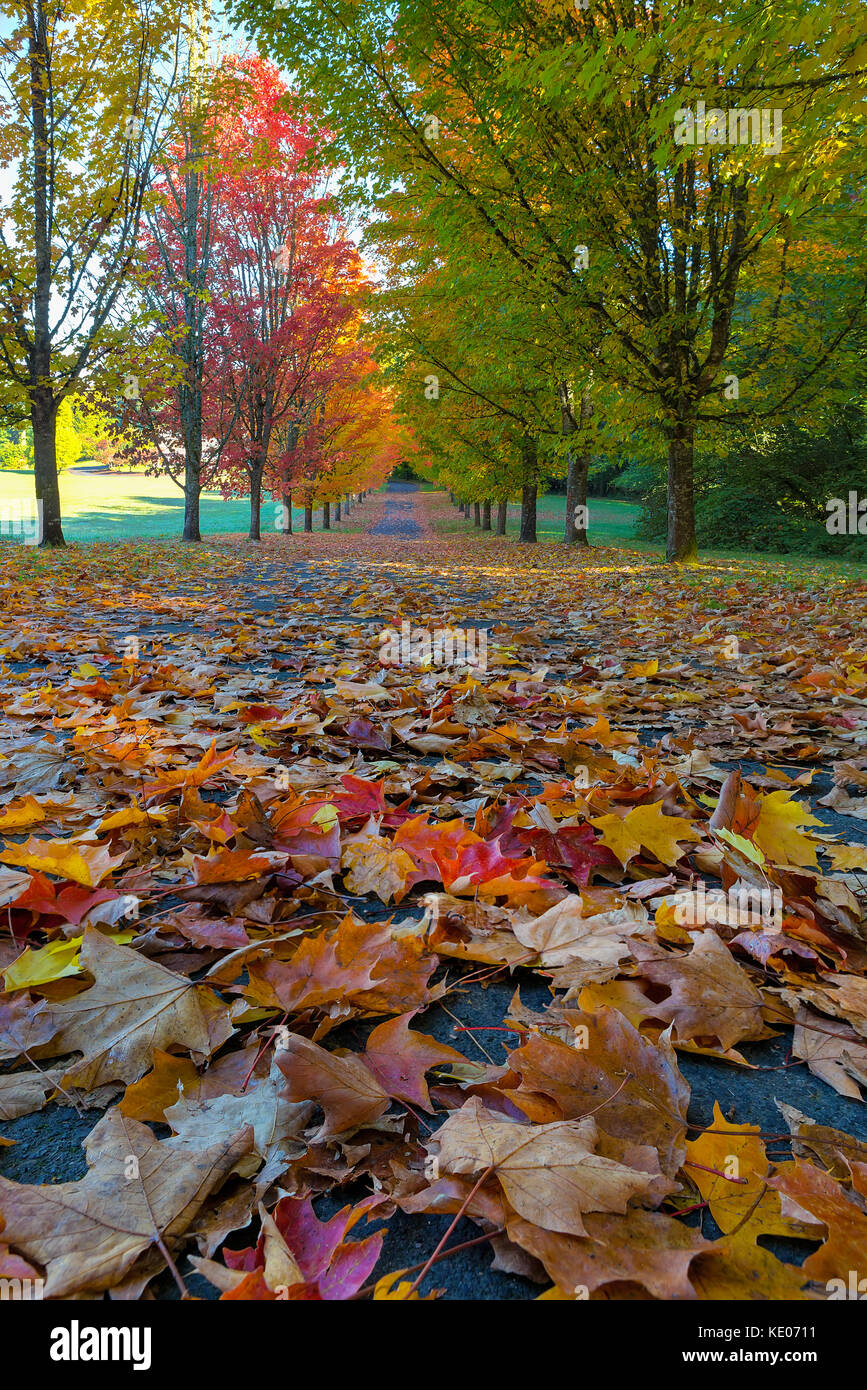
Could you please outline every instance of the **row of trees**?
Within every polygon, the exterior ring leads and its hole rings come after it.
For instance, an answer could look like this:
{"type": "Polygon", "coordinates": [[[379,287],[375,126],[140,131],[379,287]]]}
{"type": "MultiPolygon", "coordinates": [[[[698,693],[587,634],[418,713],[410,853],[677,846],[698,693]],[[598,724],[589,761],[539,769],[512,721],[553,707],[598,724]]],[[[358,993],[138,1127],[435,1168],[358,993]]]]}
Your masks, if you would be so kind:
{"type": "Polygon", "coordinates": [[[259,539],[263,489],[283,500],[284,529],[290,529],[292,494],[297,491],[307,509],[361,492],[383,479],[405,446],[382,374],[360,337],[371,285],[330,193],[330,136],[270,63],[215,52],[207,9],[200,3],[179,18],[165,0],[16,0],[3,6],[11,30],[0,42],[0,156],[9,190],[0,221],[0,407],[6,427],[29,428],[45,544],[63,544],[58,483],[58,428],[74,404],[115,422],[128,458],[165,473],[184,489],[184,539],[199,540],[199,495],[206,486],[251,498],[251,538],[259,539]]]}
{"type": "Polygon", "coordinates": [[[725,12],[706,0],[401,0],[302,0],[276,11],[267,0],[231,0],[262,50],[293,67],[323,103],[354,198],[369,216],[369,237],[388,279],[375,307],[381,363],[397,387],[399,408],[446,484],[468,501],[523,496],[522,540],[534,540],[534,500],[541,477],[567,478],[566,540],[587,542],[571,520],[585,500],[590,460],[623,456],[655,467],[665,455],[667,557],[684,562],[696,555],[695,470],[697,450],[724,456],[749,443],[753,460],[765,457],[768,435],[792,424],[819,435],[864,394],[863,344],[867,298],[863,185],[866,57],[856,0],[750,0],[725,12]]]}

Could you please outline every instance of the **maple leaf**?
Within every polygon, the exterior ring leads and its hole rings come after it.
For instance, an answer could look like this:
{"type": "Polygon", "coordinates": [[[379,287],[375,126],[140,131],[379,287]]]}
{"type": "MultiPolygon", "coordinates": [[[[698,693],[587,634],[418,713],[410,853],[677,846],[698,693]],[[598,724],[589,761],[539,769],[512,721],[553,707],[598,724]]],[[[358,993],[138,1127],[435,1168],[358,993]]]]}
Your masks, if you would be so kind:
{"type": "Polygon", "coordinates": [[[314,1143],[372,1123],[390,1107],[390,1097],[373,1074],[357,1055],[332,1053],[297,1034],[288,1034],[276,1054],[277,1065],[286,1078],[287,1084],[283,1094],[294,1102],[315,1100],[325,1113],[325,1122],[314,1137],[314,1143]]]}
{"type": "MultiPolygon", "coordinates": [[[[81,973],[80,952],[83,936],[77,936],[50,942],[40,949],[26,948],[3,973],[6,990],[37,989],[48,983],[81,973]]],[[[109,939],[117,943],[127,943],[135,937],[134,931],[111,934],[109,939]]]]}
{"type": "Polygon", "coordinates": [[[0,869],[0,907],[4,907],[10,904],[18,905],[18,901],[31,884],[32,880],[30,875],[13,870],[0,869]]]}
{"type": "Polygon", "coordinates": [[[325,1112],[325,1123],[313,1139],[316,1143],[350,1129],[372,1124],[387,1110],[393,1098],[429,1111],[433,1109],[425,1080],[425,1070],[436,1063],[466,1063],[463,1055],[453,1049],[409,1028],[411,1013],[378,1025],[370,1034],[365,1052],[361,1055],[331,1052],[296,1034],[285,1036],[276,1054],[277,1064],[287,1079],[286,1096],[293,1101],[314,1100],[325,1112]]]}
{"type": "Polygon", "coordinates": [[[609,848],[598,842],[591,826],[586,824],[561,826],[552,831],[537,827],[530,829],[519,829],[515,835],[517,841],[536,854],[550,867],[564,870],[573,883],[582,888],[588,881],[595,868],[609,869],[618,867],[618,860],[609,848]]]}
{"type": "Polygon", "coordinates": [[[762,796],[758,819],[751,834],[755,842],[774,863],[810,866],[815,867],[818,863],[815,843],[801,832],[802,826],[817,826],[825,828],[804,805],[793,798],[792,794],[783,789],[762,796]]]}
{"type": "Polygon", "coordinates": [[[123,945],[114,945],[96,929],[90,928],[84,933],[80,966],[94,976],[95,983],[85,991],[49,1006],[48,1015],[56,1030],[51,1043],[52,1055],[78,1051],[85,1055],[65,1071],[63,1082],[89,1091],[111,1080],[135,1081],[148,1070],[154,1047],[181,1046],[200,1058],[207,1057],[233,1033],[226,1008],[206,985],[195,985],[123,945]]]}
{"type": "Polygon", "coordinates": [[[345,837],[342,846],[340,863],[344,873],[344,881],[349,892],[360,895],[373,892],[386,904],[393,900],[398,903],[404,898],[416,875],[416,865],[408,853],[378,834],[376,823],[372,818],[359,834],[345,837]]]}
{"type": "Polygon", "coordinates": [[[127,850],[116,856],[111,855],[109,843],[88,843],[57,840],[39,840],[31,837],[21,846],[6,845],[0,854],[0,860],[6,863],[52,874],[60,878],[69,879],[85,887],[96,888],[102,880],[127,858],[127,850]]]}
{"type": "Polygon", "coordinates": [[[867,1040],[847,1024],[818,1014],[803,1005],[796,1013],[792,1050],[793,1056],[807,1062],[810,1071],[835,1089],[839,1094],[855,1100],[861,1100],[860,1086],[867,1087],[867,1040]]]}
{"type": "Polygon", "coordinates": [[[260,877],[273,871],[276,866],[282,866],[286,857],[281,853],[275,854],[222,849],[205,857],[193,856],[192,864],[194,884],[209,884],[239,882],[260,877]]]}
{"type": "Polygon", "coordinates": [[[730,952],[713,931],[709,929],[695,935],[690,955],[642,962],[641,972],[655,984],[667,986],[671,992],[667,1000],[653,1006],[653,1016],[674,1024],[678,1039],[682,1041],[700,1037],[717,1037],[724,1050],[742,1040],[766,1036],[762,1016],[763,998],[746,973],[733,959],[730,952]]]}
{"type": "Polygon", "coordinates": [[[45,915],[55,915],[65,922],[79,925],[97,905],[119,899],[120,895],[113,888],[99,888],[92,890],[85,886],[72,883],[56,884],[37,871],[28,878],[24,893],[14,899],[14,907],[45,915]]]}
{"type": "Polygon", "coordinates": [[[562,1021],[574,1040],[572,1044],[536,1032],[509,1054],[509,1067],[520,1079],[520,1087],[507,1092],[520,1108],[532,1107],[533,1095],[544,1096],[557,1105],[557,1118],[576,1119],[598,1109],[596,1124],[609,1135],[631,1143],[653,1145],[662,1172],[671,1177],[680,1169],[685,1153],[686,1113],[690,1090],[680,1072],[669,1038],[663,1034],[655,1045],[641,1036],[635,1027],[614,1008],[604,1007],[595,1012],[563,1011],[562,1021]]]}
{"type": "Polygon", "coordinates": [[[629,939],[634,936],[651,933],[652,927],[646,910],[640,903],[632,902],[611,911],[584,916],[581,897],[571,896],[564,899],[530,922],[515,921],[512,928],[521,944],[538,952],[540,964],[545,967],[555,967],[580,962],[582,967],[579,973],[581,983],[604,979],[616,973],[620,962],[630,954],[629,939]]]}
{"type": "Polygon", "coordinates": [[[227,1142],[245,1126],[252,1126],[254,1133],[249,1171],[242,1175],[249,1176],[259,1167],[258,1159],[266,1162],[266,1171],[272,1181],[276,1170],[285,1167],[284,1156],[298,1156],[307,1146],[297,1141],[313,1107],[309,1104],[289,1105],[280,1088],[282,1080],[275,1067],[269,1075],[252,1079],[244,1091],[215,1093],[215,1085],[208,1087],[194,1083],[189,1092],[185,1090],[163,1109],[164,1120],[181,1139],[192,1146],[222,1141],[227,1142]]]}
{"type": "Polygon", "coordinates": [[[0,998],[0,1060],[9,1060],[48,1041],[57,1027],[50,1017],[48,1005],[44,999],[34,1004],[24,995],[14,995],[7,999],[0,998]]]}
{"type": "Polygon", "coordinates": [[[344,1207],[326,1222],[318,1221],[310,1199],[281,1198],[271,1216],[263,1220],[263,1232],[256,1247],[241,1251],[224,1251],[229,1269],[244,1269],[250,1272],[222,1297],[237,1299],[278,1297],[290,1299],[318,1299],[336,1301],[351,1298],[366,1283],[381,1253],[384,1232],[377,1232],[359,1241],[347,1241],[346,1236],[361,1219],[368,1216],[383,1199],[374,1195],[351,1207],[344,1207]]]}
{"type": "Polygon", "coordinates": [[[650,851],[661,863],[672,866],[676,865],[685,853],[678,841],[701,840],[702,834],[682,818],[664,815],[661,802],[655,802],[647,805],[635,807],[622,817],[611,814],[592,819],[590,823],[602,832],[601,840],[625,866],[643,848],[650,851]]]}
{"type": "Polygon", "coordinates": [[[583,1236],[587,1234],[582,1216],[591,1211],[624,1212],[632,1199],[648,1195],[652,1176],[595,1153],[599,1129],[592,1118],[530,1126],[507,1122],[488,1111],[476,1097],[472,1097],[436,1131],[435,1144],[441,1171],[477,1174],[491,1168],[511,1206],[528,1221],[547,1230],[583,1236]]]}
{"type": "Polygon", "coordinates": [[[248,1076],[267,1069],[267,1059],[261,1059],[259,1068],[251,1072],[259,1054],[258,1044],[252,1043],[241,1051],[225,1053],[211,1063],[201,1075],[192,1061],[188,1058],[167,1053],[155,1048],[153,1054],[153,1069],[138,1081],[128,1086],[119,1104],[123,1113],[139,1120],[164,1123],[164,1109],[178,1100],[181,1090],[188,1099],[242,1093],[248,1076]]]}
{"type": "Polygon", "coordinates": [[[410,1028],[409,1024],[414,1016],[413,1011],[379,1024],[369,1035],[363,1057],[364,1063],[372,1072],[389,1096],[427,1111],[433,1110],[424,1073],[435,1065],[462,1064],[466,1061],[463,1054],[427,1035],[410,1028]]]}
{"type": "Polygon", "coordinates": [[[849,1271],[859,1269],[867,1239],[867,1215],[857,1197],[867,1196],[867,1167],[852,1160],[849,1164],[854,1191],[850,1197],[839,1181],[826,1172],[797,1158],[790,1164],[784,1164],[774,1176],[768,1179],[768,1185],[784,1197],[798,1214],[808,1213],[825,1227],[827,1234],[825,1242],[803,1262],[803,1273],[812,1279],[825,1283],[831,1279],[842,1279],[848,1297],[849,1271]]]}
{"type": "Polygon", "coordinates": [[[340,1003],[347,1012],[353,1008],[376,1013],[404,1013],[432,1001],[426,984],[439,963],[417,935],[393,934],[388,924],[361,922],[350,913],[335,931],[304,938],[289,963],[273,960],[253,963],[249,968],[251,987],[290,1014],[308,1008],[325,1008],[340,1003]]]}
{"type": "Polygon", "coordinates": [[[506,1227],[510,1238],[541,1262],[550,1276],[569,1297],[578,1286],[591,1292],[610,1282],[625,1281],[643,1286],[657,1299],[695,1299],[697,1295],[690,1278],[690,1268],[696,1256],[714,1247],[697,1232],[661,1212],[628,1210],[625,1215],[590,1213],[585,1216],[586,1238],[552,1232],[511,1214],[506,1227]]]}
{"type": "Polygon", "coordinates": [[[227,768],[235,757],[237,751],[233,749],[221,754],[216,752],[216,739],[213,739],[208,749],[196,765],[165,771],[159,774],[156,781],[145,784],[143,788],[143,797],[146,803],[162,799],[178,790],[202,787],[213,776],[227,768]]]}
{"type": "Polygon", "coordinates": [[[87,1175],[77,1182],[29,1186],[0,1177],[0,1202],[6,1223],[6,1240],[46,1269],[45,1297],[60,1298],[112,1288],[129,1272],[137,1258],[153,1246],[159,1233],[170,1250],[183,1236],[210,1193],[216,1190],[249,1150],[253,1136],[252,1128],[243,1129],[228,1142],[221,1141],[204,1147],[192,1147],[177,1139],[157,1141],[147,1126],[125,1118],[114,1108],[97,1124],[84,1143],[89,1166],[87,1175]],[[129,1178],[131,1158],[136,1175],[129,1178]]]}
{"type": "Polygon", "coordinates": [[[771,1235],[799,1238],[816,1238],[809,1225],[783,1216],[779,1195],[768,1187],[767,1180],[770,1169],[759,1126],[746,1123],[730,1123],[725,1119],[718,1102],[714,1100],[713,1121],[709,1129],[687,1145],[687,1169],[690,1179],[698,1188],[703,1200],[707,1201],[713,1218],[723,1233],[738,1232],[754,1241],[758,1236],[771,1235]]]}
{"type": "Polygon", "coordinates": [[[64,803],[38,802],[34,796],[30,795],[12,802],[0,813],[0,832],[15,832],[40,823],[52,817],[54,811],[63,809],[64,803]]]}

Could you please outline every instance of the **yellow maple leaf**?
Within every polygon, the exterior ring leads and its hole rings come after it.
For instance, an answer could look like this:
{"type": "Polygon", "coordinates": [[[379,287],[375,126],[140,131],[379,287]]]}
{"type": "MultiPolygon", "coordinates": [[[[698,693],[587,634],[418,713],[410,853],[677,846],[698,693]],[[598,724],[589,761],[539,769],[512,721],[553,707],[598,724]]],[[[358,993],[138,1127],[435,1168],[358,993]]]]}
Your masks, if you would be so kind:
{"type": "Polygon", "coordinates": [[[17,866],[51,874],[57,877],[69,879],[86,887],[97,887],[103,879],[125,860],[127,851],[112,857],[108,843],[78,843],[55,839],[41,840],[31,837],[22,845],[7,845],[0,854],[0,861],[17,866]]]}
{"type": "Polygon", "coordinates": [[[867,845],[848,844],[842,845],[826,844],[825,851],[831,859],[833,869],[837,871],[847,871],[863,869],[867,869],[867,845]]]}
{"type": "Polygon", "coordinates": [[[97,828],[101,832],[118,829],[145,823],[156,823],[167,820],[168,813],[154,810],[150,811],[144,810],[139,804],[137,799],[133,798],[130,806],[113,813],[102,819],[97,828]]]}
{"type": "Polygon", "coordinates": [[[823,823],[812,815],[808,808],[793,798],[792,794],[784,789],[763,795],[759,815],[751,838],[773,862],[800,866],[817,867],[816,847],[812,840],[801,832],[802,827],[811,825],[826,828],[823,823]]]}
{"type": "Polygon", "coordinates": [[[408,1279],[403,1280],[399,1277],[409,1272],[405,1268],[383,1275],[377,1282],[374,1288],[373,1301],[403,1301],[408,1299],[412,1301],[429,1301],[435,1298],[436,1294],[430,1294],[423,1297],[417,1292],[410,1293],[412,1282],[408,1279]]]}
{"type": "Polygon", "coordinates": [[[679,841],[690,840],[697,841],[702,839],[702,832],[697,830],[687,821],[680,817],[664,815],[661,802],[635,807],[625,817],[625,824],[630,834],[646,849],[651,851],[661,863],[673,867],[686,852],[680,848],[679,841]]]}
{"type": "Polygon", "coordinates": [[[5,832],[22,830],[46,820],[51,808],[36,801],[35,797],[29,795],[13,803],[0,813],[0,830],[5,832]]]}
{"type": "MultiPolygon", "coordinates": [[[[80,935],[67,940],[62,938],[37,949],[27,947],[3,973],[6,991],[28,988],[34,988],[65,977],[81,973],[80,953],[83,937],[80,935]]],[[[133,929],[110,934],[110,939],[117,944],[127,944],[137,935],[133,929]]]]}
{"type": "Polygon", "coordinates": [[[386,904],[392,901],[399,903],[407,893],[407,880],[415,871],[415,862],[405,850],[395,847],[386,838],[362,833],[343,844],[341,859],[345,885],[350,893],[362,895],[372,891],[386,904]]]}
{"type": "Polygon", "coordinates": [[[608,847],[624,866],[640,851],[641,846],[629,829],[624,818],[612,813],[592,819],[590,823],[602,832],[601,843],[608,847]]]}
{"type": "Polygon", "coordinates": [[[679,817],[665,816],[660,801],[649,805],[635,807],[622,818],[612,814],[593,819],[590,823],[603,832],[602,841],[625,866],[643,847],[648,850],[662,863],[669,866],[675,865],[684,853],[677,842],[684,840],[700,840],[703,836],[689,822],[679,817]]]}

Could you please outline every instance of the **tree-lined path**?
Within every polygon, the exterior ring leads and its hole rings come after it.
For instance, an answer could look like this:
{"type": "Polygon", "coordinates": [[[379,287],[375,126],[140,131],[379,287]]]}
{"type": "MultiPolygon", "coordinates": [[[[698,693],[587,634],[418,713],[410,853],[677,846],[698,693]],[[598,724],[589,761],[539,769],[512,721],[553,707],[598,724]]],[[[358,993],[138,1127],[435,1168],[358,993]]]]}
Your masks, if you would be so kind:
{"type": "Polygon", "coordinates": [[[489,535],[437,533],[455,515],[445,496],[397,487],[365,499],[345,533],[222,540],[195,553],[180,545],[72,548],[57,561],[19,547],[3,572],[2,887],[10,929],[0,939],[2,1046],[0,1204],[14,1268],[45,1271],[49,1296],[150,1288],[161,1298],[178,1293],[139,1198],[112,1186],[111,1155],[121,1142],[170,1244],[180,1283],[201,1297],[274,1298],[265,1267],[231,1252],[255,1246],[256,1198],[280,1174],[277,1221],[302,1263],[294,1281],[333,1298],[415,1281],[450,1298],[532,1299],[547,1288],[622,1296],[749,1298],[758,1267],[780,1297],[809,1298],[815,1281],[796,1228],[762,1192],[768,1149],[789,1183],[788,1128],[858,1159],[867,1141],[860,1100],[860,906],[867,859],[863,791],[864,660],[850,586],[825,574],[725,561],[685,575],[636,552],[528,547],[489,535]],[[305,1226],[349,1205],[362,1223],[335,1243],[326,1269],[304,1275],[305,1226]],[[552,1163],[580,1172],[594,1150],[635,1200],[552,1187],[552,1163]],[[484,660],[464,667],[437,664],[436,634],[485,630],[484,660]],[[541,1153],[513,1186],[511,1138],[541,1153]],[[383,633],[407,624],[409,646],[384,665],[383,633]],[[193,1171],[200,1196],[179,1225],[173,1214],[193,1171]],[[624,1267],[621,1242],[639,1238],[654,1258],[624,1267]],[[733,1253],[730,1233],[758,1198],[757,1215],[733,1253]],[[150,1189],[152,1162],[171,1164],[171,1183],[150,1189]],[[732,1151],[745,1185],[718,1178],[732,1151]],[[452,1155],[486,1146],[471,1174],[452,1155]],[[45,1183],[64,1205],[44,1204],[45,1183]]]}

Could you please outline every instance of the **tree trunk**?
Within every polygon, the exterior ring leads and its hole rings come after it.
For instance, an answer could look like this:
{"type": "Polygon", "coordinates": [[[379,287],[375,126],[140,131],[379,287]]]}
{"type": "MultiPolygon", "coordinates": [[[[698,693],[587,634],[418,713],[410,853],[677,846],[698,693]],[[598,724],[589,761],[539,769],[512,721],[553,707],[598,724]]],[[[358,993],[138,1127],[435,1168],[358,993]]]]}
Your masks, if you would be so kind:
{"type": "Polygon", "coordinates": [[[506,500],[502,500],[498,502],[497,509],[496,532],[497,537],[506,535],[507,515],[507,508],[508,504],[506,500]]]}
{"type": "Polygon", "coordinates": [[[330,511],[330,502],[325,501],[322,506],[322,524],[323,530],[331,530],[330,511]]]}
{"type": "Polygon", "coordinates": [[[292,534],[292,494],[291,490],[282,494],[283,515],[282,516],[282,533],[285,535],[292,534]]]}
{"type": "Polygon", "coordinates": [[[482,530],[491,532],[491,500],[485,500],[482,505],[482,530]]]}
{"type": "Polygon", "coordinates": [[[689,563],[697,559],[697,545],[695,531],[694,496],[694,444],[695,420],[681,416],[674,424],[669,434],[668,463],[668,526],[666,560],[673,563],[689,563]]]}
{"type": "Polygon", "coordinates": [[[200,488],[198,474],[192,470],[188,461],[185,470],[185,483],[184,490],[185,508],[183,534],[182,538],[184,542],[201,542],[200,523],[200,488]]]}
{"type": "Polygon", "coordinates": [[[452,490],[449,490],[448,497],[449,495],[449,503],[454,504],[456,500],[455,496],[452,490]]]}
{"type": "Polygon", "coordinates": [[[51,201],[49,191],[50,163],[54,158],[54,141],[50,139],[47,112],[50,91],[48,34],[53,25],[42,5],[33,5],[24,9],[29,37],[30,93],[33,132],[32,205],[34,232],[33,338],[29,356],[29,397],[34,453],[34,475],[39,545],[56,547],[65,545],[62,527],[56,452],[56,417],[59,404],[50,386],[52,363],[52,337],[50,327],[50,306],[52,287],[51,201]]]}
{"type": "Polygon", "coordinates": [[[587,516],[587,486],[590,457],[587,452],[570,452],[567,479],[566,508],[564,539],[566,543],[585,547],[589,545],[586,522],[587,516]]]}
{"type": "MultiPolygon", "coordinates": [[[[585,546],[589,544],[587,534],[587,480],[590,458],[587,450],[576,447],[569,447],[564,532],[564,543],[585,546]]],[[[561,435],[567,437],[574,434],[579,428],[573,409],[572,393],[568,382],[560,382],[558,389],[561,412],[561,435]]],[[[585,387],[581,399],[581,421],[589,419],[593,410],[589,387],[585,387]]]]}
{"type": "Polygon", "coordinates": [[[35,490],[39,525],[37,534],[40,545],[57,547],[66,545],[62,530],[59,489],[56,458],[56,423],[57,405],[53,400],[50,390],[37,387],[31,394],[31,421],[33,434],[35,490]]]}
{"type": "Polygon", "coordinates": [[[309,533],[313,531],[313,506],[309,503],[305,503],[304,512],[304,532],[309,533]]]}
{"type": "Polygon", "coordinates": [[[480,502],[474,502],[473,507],[473,525],[480,528],[481,522],[480,502]]]}
{"type": "Polygon", "coordinates": [[[251,476],[250,505],[251,509],[249,539],[258,543],[261,539],[261,490],[262,474],[260,468],[255,468],[251,476]]]}
{"type": "Polygon", "coordinates": [[[537,516],[537,484],[524,485],[522,489],[521,518],[519,541],[523,543],[535,544],[537,540],[536,524],[537,516]]]}
{"type": "Polygon", "coordinates": [[[338,497],[335,504],[335,522],[339,523],[341,520],[341,501],[338,497]]]}
{"type": "Polygon", "coordinates": [[[521,447],[522,459],[522,474],[523,478],[519,543],[535,544],[537,540],[536,524],[537,502],[537,450],[536,441],[530,436],[524,436],[521,447]]]}

